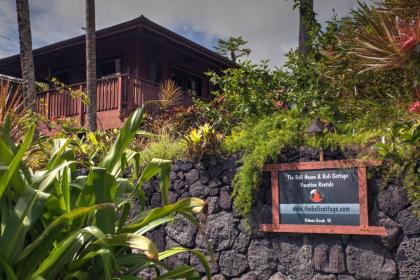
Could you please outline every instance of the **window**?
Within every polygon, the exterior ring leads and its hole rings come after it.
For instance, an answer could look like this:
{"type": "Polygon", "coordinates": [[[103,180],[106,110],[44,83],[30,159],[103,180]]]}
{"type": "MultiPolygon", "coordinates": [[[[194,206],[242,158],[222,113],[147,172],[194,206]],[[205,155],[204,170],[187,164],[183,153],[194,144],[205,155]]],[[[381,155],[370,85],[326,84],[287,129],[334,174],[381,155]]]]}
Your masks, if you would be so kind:
{"type": "Polygon", "coordinates": [[[201,79],[198,77],[183,71],[176,69],[172,68],[174,69],[171,69],[171,79],[185,92],[194,96],[201,96],[201,79]]]}
{"type": "Polygon", "coordinates": [[[60,82],[67,85],[71,83],[71,69],[54,69],[50,71],[50,78],[55,78],[60,82]]]}
{"type": "Polygon", "coordinates": [[[121,59],[119,58],[115,59],[111,59],[98,62],[97,67],[97,76],[98,78],[109,75],[115,74],[117,73],[121,73],[121,59]]]}
{"type": "Polygon", "coordinates": [[[150,60],[152,61],[149,61],[149,72],[148,79],[152,81],[157,83],[161,82],[161,77],[162,67],[160,62],[154,60],[150,60]]]}

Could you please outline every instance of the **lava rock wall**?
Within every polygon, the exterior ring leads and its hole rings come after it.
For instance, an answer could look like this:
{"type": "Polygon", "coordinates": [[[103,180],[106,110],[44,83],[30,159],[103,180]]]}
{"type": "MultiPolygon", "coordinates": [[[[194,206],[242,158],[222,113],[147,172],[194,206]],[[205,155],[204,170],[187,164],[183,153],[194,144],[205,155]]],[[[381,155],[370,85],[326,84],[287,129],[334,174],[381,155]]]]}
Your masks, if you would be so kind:
{"type": "MultiPolygon", "coordinates": [[[[199,230],[185,218],[179,217],[173,222],[150,233],[148,237],[154,240],[160,250],[178,246],[197,249],[208,255],[214,279],[220,280],[224,279],[299,280],[337,280],[370,279],[384,280],[399,279],[409,280],[420,279],[420,222],[408,200],[405,190],[395,185],[380,187],[380,178],[374,177],[368,180],[369,198],[369,221],[371,225],[384,225],[389,233],[387,237],[343,235],[264,233],[257,231],[260,223],[271,223],[271,194],[269,174],[263,176],[262,185],[256,197],[249,224],[235,212],[232,206],[231,183],[238,166],[238,158],[221,156],[207,159],[197,163],[190,161],[175,161],[172,166],[170,196],[171,202],[187,197],[198,197],[206,200],[208,213],[203,227],[199,230]],[[214,251],[212,259],[208,253],[209,247],[214,251]]],[[[313,161],[319,158],[316,150],[302,148],[282,155],[282,162],[305,161],[313,161]]],[[[147,207],[158,207],[162,204],[159,192],[159,182],[155,180],[144,185],[147,207]]],[[[204,275],[204,269],[197,258],[189,253],[183,253],[166,259],[169,265],[175,266],[186,263],[194,266],[204,275]]],[[[326,160],[344,158],[340,152],[325,152],[326,160]]]]}

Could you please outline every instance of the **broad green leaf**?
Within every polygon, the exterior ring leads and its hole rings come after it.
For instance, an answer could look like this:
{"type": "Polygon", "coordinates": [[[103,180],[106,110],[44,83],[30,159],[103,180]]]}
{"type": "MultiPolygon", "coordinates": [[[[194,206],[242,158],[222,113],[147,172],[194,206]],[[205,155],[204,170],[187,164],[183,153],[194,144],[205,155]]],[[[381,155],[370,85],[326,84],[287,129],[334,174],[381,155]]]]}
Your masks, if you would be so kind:
{"type": "Polygon", "coordinates": [[[76,270],[80,269],[81,267],[90,261],[97,256],[106,255],[110,256],[111,252],[109,249],[100,249],[96,251],[91,251],[84,255],[83,257],[72,263],[71,264],[69,270],[73,271],[76,270]]]}
{"type": "Polygon", "coordinates": [[[123,231],[126,232],[135,232],[142,229],[144,227],[155,220],[170,216],[170,217],[174,216],[177,212],[181,211],[185,211],[195,213],[200,213],[203,209],[206,203],[202,200],[197,198],[185,198],[187,199],[180,200],[173,204],[166,205],[159,208],[155,208],[144,214],[144,217],[137,223],[133,223],[125,227],[123,231]]]}
{"type": "MultiPolygon", "coordinates": [[[[33,136],[35,131],[35,126],[32,126],[29,130],[24,139],[12,161],[10,163],[7,170],[4,173],[0,178],[0,199],[7,188],[12,178],[17,171],[17,169],[21,163],[22,157],[29,147],[32,141],[33,136]]],[[[22,188],[18,189],[18,193],[19,192],[23,191],[22,186],[20,186],[22,188]]]]}
{"type": "Polygon", "coordinates": [[[62,163],[65,158],[64,156],[63,158],[63,154],[70,143],[71,143],[72,139],[71,137],[67,139],[54,139],[53,142],[52,148],[53,148],[52,152],[52,156],[48,163],[46,167],[47,170],[51,169],[62,163]]]}
{"type": "MultiPolygon", "coordinates": [[[[92,168],[90,173],[92,180],[87,183],[86,187],[90,187],[89,185],[91,182],[95,198],[95,204],[108,203],[114,202],[115,198],[115,190],[116,186],[115,177],[108,174],[106,170],[102,168],[96,168],[92,168]]],[[[96,218],[96,224],[98,228],[102,230],[106,234],[115,234],[115,224],[116,220],[114,208],[105,208],[97,211],[96,218]]]]}
{"type": "Polygon", "coordinates": [[[148,181],[158,174],[160,174],[160,188],[162,199],[165,205],[169,203],[169,198],[168,198],[170,175],[171,165],[171,161],[169,160],[156,159],[152,159],[152,161],[147,165],[139,179],[138,182],[137,188],[141,188],[142,184],[148,181]]]}
{"type": "Polygon", "coordinates": [[[182,279],[197,280],[201,279],[199,274],[198,273],[193,267],[186,265],[180,265],[180,266],[156,278],[156,280],[177,279],[182,279]]]}
{"type": "Polygon", "coordinates": [[[131,141],[132,141],[138,130],[142,121],[144,112],[144,107],[140,107],[131,114],[122,127],[118,136],[114,143],[102,162],[101,162],[100,166],[106,169],[111,175],[116,175],[113,173],[115,165],[120,164],[121,158],[126,149],[131,141]]]}
{"type": "Polygon", "coordinates": [[[48,172],[41,173],[41,175],[34,178],[33,187],[34,188],[38,189],[41,191],[48,191],[48,187],[56,180],[62,170],[74,163],[74,162],[70,161],[68,162],[64,162],[61,164],[52,169],[47,171],[48,172]]]}
{"type": "Polygon", "coordinates": [[[13,211],[9,213],[4,233],[0,240],[0,251],[6,259],[11,263],[15,262],[16,258],[23,248],[26,234],[43,213],[44,207],[49,194],[38,190],[27,188],[22,194],[17,203],[13,211]]]}
{"type": "Polygon", "coordinates": [[[127,220],[129,214],[130,208],[131,207],[130,203],[123,203],[119,208],[119,217],[118,224],[117,233],[120,233],[122,230],[127,220]]]}
{"type": "Polygon", "coordinates": [[[163,224],[171,222],[176,218],[172,216],[167,216],[169,217],[165,217],[158,219],[154,220],[141,228],[140,230],[136,231],[136,234],[141,234],[141,235],[145,234],[150,231],[163,224]]]}
{"type": "Polygon", "coordinates": [[[198,250],[185,248],[181,247],[174,247],[164,251],[159,254],[159,260],[161,261],[171,256],[182,253],[186,252],[190,252],[194,254],[199,260],[205,269],[207,278],[209,280],[211,279],[211,271],[210,266],[206,258],[203,253],[198,250]]]}
{"type": "Polygon", "coordinates": [[[67,238],[56,246],[51,252],[48,257],[44,260],[36,271],[32,275],[32,279],[39,276],[43,277],[47,279],[56,279],[57,275],[61,272],[66,265],[74,261],[77,253],[82,247],[85,244],[93,237],[97,238],[97,242],[106,247],[105,236],[97,227],[90,226],[79,230],[73,233],[67,238]]]}
{"type": "Polygon", "coordinates": [[[76,208],[69,212],[64,214],[56,219],[44,230],[40,236],[36,239],[27,247],[25,249],[19,256],[17,261],[20,261],[24,259],[30,254],[34,252],[40,255],[40,251],[39,248],[45,248],[45,247],[49,248],[54,242],[56,237],[52,232],[57,228],[61,229],[60,225],[64,225],[80,217],[92,214],[95,211],[100,209],[110,207],[114,207],[110,204],[102,204],[100,205],[93,205],[95,206],[76,208]],[[53,237],[51,241],[47,242],[52,237],[53,237]]]}
{"type": "Polygon", "coordinates": [[[13,269],[7,262],[1,254],[0,255],[0,267],[3,268],[4,271],[6,275],[8,280],[16,280],[18,279],[13,269]]]}

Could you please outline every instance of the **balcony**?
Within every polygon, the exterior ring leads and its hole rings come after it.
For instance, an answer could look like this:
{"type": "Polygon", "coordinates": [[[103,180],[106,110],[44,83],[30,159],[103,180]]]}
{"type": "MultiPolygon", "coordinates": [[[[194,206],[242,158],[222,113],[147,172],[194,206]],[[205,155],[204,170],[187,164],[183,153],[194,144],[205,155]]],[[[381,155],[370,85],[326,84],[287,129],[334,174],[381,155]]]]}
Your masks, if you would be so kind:
{"type": "MultiPolygon", "coordinates": [[[[97,109],[98,129],[119,128],[130,113],[147,102],[153,100],[159,100],[160,85],[149,80],[127,74],[120,74],[113,76],[105,77],[101,79],[97,80],[97,109]]],[[[37,112],[52,120],[65,117],[71,117],[77,119],[81,126],[84,126],[86,122],[86,105],[78,98],[74,96],[77,92],[86,90],[86,83],[80,83],[67,86],[65,90],[53,89],[37,93],[37,99],[36,106],[37,112]]],[[[180,105],[189,107],[192,103],[192,97],[184,92],[179,101],[180,105]]],[[[145,108],[150,112],[156,111],[157,107],[155,104],[148,104],[145,108]]]]}

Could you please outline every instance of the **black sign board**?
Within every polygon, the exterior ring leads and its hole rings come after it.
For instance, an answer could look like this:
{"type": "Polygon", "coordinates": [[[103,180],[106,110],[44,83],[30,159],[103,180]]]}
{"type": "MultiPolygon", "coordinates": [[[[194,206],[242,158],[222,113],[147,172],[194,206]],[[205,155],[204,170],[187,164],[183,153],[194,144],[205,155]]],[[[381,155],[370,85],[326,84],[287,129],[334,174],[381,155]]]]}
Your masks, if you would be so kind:
{"type": "Polygon", "coordinates": [[[372,160],[334,160],[330,161],[285,163],[270,164],[264,165],[264,172],[271,172],[272,214],[272,224],[260,224],[259,229],[264,232],[320,233],[325,234],[344,234],[377,235],[386,236],[387,232],[384,226],[370,226],[368,219],[368,195],[366,177],[366,166],[380,166],[382,161],[372,160]]]}
{"type": "Polygon", "coordinates": [[[301,170],[279,171],[279,184],[281,187],[279,191],[279,203],[280,220],[282,224],[334,225],[360,225],[359,187],[357,169],[352,167],[351,169],[331,169],[309,170],[301,170]]]}

